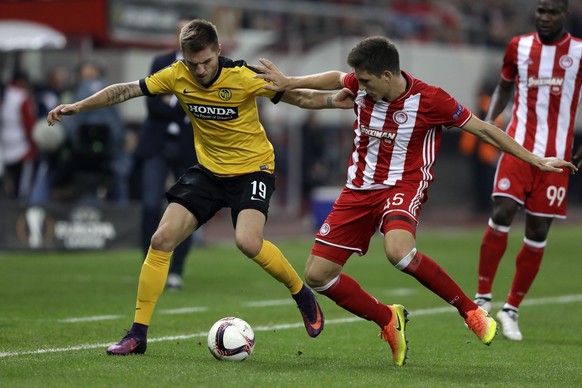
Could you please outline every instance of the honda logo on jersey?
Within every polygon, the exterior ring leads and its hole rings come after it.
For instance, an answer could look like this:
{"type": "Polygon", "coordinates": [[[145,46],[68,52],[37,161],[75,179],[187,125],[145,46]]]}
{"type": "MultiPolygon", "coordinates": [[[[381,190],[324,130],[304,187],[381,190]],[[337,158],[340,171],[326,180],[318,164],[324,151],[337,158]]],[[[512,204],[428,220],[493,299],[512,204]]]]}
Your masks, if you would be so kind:
{"type": "Polygon", "coordinates": [[[206,105],[187,104],[189,110],[192,115],[198,119],[207,120],[227,121],[235,119],[239,117],[238,112],[238,107],[222,107],[206,105]]]}

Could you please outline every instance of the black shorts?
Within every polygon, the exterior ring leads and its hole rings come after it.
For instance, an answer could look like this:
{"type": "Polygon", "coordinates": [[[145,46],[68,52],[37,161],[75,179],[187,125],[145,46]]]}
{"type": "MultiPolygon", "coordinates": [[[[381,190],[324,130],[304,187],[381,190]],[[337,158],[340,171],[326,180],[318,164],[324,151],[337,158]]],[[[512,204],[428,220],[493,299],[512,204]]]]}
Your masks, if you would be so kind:
{"type": "Polygon", "coordinates": [[[167,192],[166,196],[169,202],[176,202],[188,209],[196,218],[201,226],[212,218],[220,209],[227,207],[231,209],[232,223],[236,227],[236,220],[240,211],[246,209],[255,209],[267,216],[271,197],[275,189],[275,174],[264,172],[258,172],[232,177],[218,177],[199,164],[189,168],[167,192]]]}

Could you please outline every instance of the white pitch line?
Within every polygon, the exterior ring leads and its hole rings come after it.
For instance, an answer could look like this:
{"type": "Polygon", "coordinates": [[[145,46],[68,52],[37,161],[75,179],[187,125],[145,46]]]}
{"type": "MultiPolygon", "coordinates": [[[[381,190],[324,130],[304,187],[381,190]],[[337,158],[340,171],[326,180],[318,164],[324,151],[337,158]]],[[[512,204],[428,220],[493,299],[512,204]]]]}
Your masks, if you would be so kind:
{"type": "MultiPolygon", "coordinates": [[[[77,323],[108,320],[120,319],[125,317],[121,315],[102,315],[100,316],[78,317],[65,318],[57,320],[57,322],[64,323],[77,323]]],[[[187,307],[172,309],[165,309],[157,311],[159,314],[168,315],[188,314],[192,313],[205,312],[209,310],[209,308],[204,306],[196,306],[194,307],[187,307]]]]}
{"type": "Polygon", "coordinates": [[[187,307],[171,309],[167,309],[158,311],[158,313],[168,315],[188,314],[192,313],[205,312],[209,310],[209,308],[204,306],[196,306],[194,307],[187,307]]]}
{"type": "Polygon", "coordinates": [[[257,301],[242,303],[243,306],[248,307],[265,307],[276,306],[293,304],[294,302],[292,299],[288,298],[284,299],[272,300],[258,301],[257,301]]]}
{"type": "MultiPolygon", "coordinates": [[[[0,352],[0,358],[30,355],[35,355],[83,350],[99,348],[104,348],[112,344],[108,343],[106,344],[89,344],[60,348],[52,348],[18,352],[0,352]]],[[[582,302],[582,293],[575,295],[569,295],[525,300],[521,305],[527,305],[562,304],[582,302]]],[[[159,337],[155,338],[148,338],[148,343],[157,342],[182,340],[196,338],[203,338],[207,336],[207,332],[200,332],[191,334],[159,337]]],[[[447,307],[413,310],[410,313],[413,318],[418,316],[433,315],[445,313],[456,313],[456,309],[448,305],[447,307]]],[[[254,331],[260,332],[276,330],[290,329],[303,327],[303,322],[298,323],[266,325],[253,327],[254,331]]],[[[325,320],[326,325],[360,322],[364,322],[363,318],[355,317],[351,317],[325,320]]]]}
{"type": "Polygon", "coordinates": [[[121,318],[121,316],[119,315],[103,315],[101,316],[77,317],[67,318],[58,320],[57,322],[66,323],[71,323],[88,322],[93,321],[112,320],[121,318]]]}
{"type": "Polygon", "coordinates": [[[392,289],[386,290],[382,293],[385,295],[394,296],[406,296],[413,295],[418,293],[420,289],[416,288],[395,288],[397,289],[392,289]]]}
{"type": "Polygon", "coordinates": [[[546,304],[557,303],[561,304],[565,303],[578,302],[582,301],[582,295],[578,294],[579,295],[568,295],[557,297],[548,297],[528,300],[528,299],[525,300],[520,304],[529,306],[546,304]]]}

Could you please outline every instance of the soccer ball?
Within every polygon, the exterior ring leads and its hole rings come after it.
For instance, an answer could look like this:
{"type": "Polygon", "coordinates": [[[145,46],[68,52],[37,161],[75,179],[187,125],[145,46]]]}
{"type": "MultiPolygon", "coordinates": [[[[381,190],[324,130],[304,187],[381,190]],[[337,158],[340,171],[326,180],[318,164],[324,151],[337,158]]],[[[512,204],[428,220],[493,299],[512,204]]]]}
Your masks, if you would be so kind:
{"type": "Polygon", "coordinates": [[[254,332],[250,325],[242,319],[235,317],[226,317],[217,321],[211,328],[208,334],[208,347],[211,353],[217,360],[238,361],[244,361],[253,351],[255,343],[255,337],[254,332]]]}

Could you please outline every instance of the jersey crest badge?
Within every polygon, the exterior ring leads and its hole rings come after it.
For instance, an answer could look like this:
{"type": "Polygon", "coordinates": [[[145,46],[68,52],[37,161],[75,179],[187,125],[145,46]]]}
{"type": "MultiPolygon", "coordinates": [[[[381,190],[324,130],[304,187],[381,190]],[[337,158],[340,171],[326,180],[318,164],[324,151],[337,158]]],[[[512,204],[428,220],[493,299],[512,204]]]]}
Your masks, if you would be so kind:
{"type": "Polygon", "coordinates": [[[559,62],[560,67],[563,69],[567,69],[571,67],[574,63],[574,60],[567,54],[560,57],[559,62]]]}
{"type": "Polygon", "coordinates": [[[320,234],[320,235],[324,236],[330,233],[331,229],[330,225],[328,223],[324,223],[320,228],[319,232],[320,234]]]}
{"type": "Polygon", "coordinates": [[[502,178],[498,183],[498,187],[500,190],[505,191],[509,189],[511,185],[511,183],[509,179],[507,178],[502,178]]]}
{"type": "Polygon", "coordinates": [[[224,89],[220,89],[218,93],[219,98],[224,101],[229,101],[232,97],[232,93],[230,89],[226,89],[222,88],[224,89]]]}
{"type": "Polygon", "coordinates": [[[404,110],[400,110],[393,113],[393,121],[398,124],[401,125],[407,122],[408,120],[408,115],[404,110]]]}

